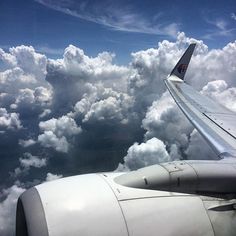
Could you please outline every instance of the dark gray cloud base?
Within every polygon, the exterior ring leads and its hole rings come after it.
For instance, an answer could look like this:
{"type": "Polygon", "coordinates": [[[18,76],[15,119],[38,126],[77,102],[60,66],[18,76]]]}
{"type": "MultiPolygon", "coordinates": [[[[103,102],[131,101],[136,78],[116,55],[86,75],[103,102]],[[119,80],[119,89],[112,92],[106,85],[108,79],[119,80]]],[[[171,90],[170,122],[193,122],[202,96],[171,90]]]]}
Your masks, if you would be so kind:
{"type": "Polygon", "coordinates": [[[236,111],[236,79],[236,63],[234,59],[236,55],[236,42],[230,43],[221,49],[211,50],[201,41],[186,37],[184,33],[179,33],[176,42],[165,41],[159,43],[157,47],[133,53],[131,63],[126,66],[118,66],[113,63],[114,54],[107,52],[103,52],[94,57],[87,56],[82,49],[70,45],[65,49],[63,57],[54,61],[37,52],[30,46],[20,46],[12,48],[7,51],[0,49],[0,171],[0,235],[13,235],[14,214],[17,197],[27,188],[36,184],[69,175],[100,171],[130,170],[161,162],[185,158],[190,159],[212,159],[216,158],[214,154],[182,114],[166,91],[163,80],[168,74],[187,46],[192,42],[197,42],[198,46],[194,54],[187,76],[187,81],[204,94],[218,101],[230,109],[236,111]]]}

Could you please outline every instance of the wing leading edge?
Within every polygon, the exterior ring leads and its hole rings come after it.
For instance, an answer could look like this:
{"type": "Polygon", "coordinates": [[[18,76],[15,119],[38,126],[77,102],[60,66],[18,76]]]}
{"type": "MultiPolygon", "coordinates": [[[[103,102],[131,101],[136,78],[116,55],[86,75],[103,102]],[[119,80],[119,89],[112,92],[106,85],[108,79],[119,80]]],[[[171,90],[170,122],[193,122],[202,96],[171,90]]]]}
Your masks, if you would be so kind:
{"type": "Polygon", "coordinates": [[[235,113],[220,105],[215,102],[209,98],[204,96],[185,83],[184,78],[187,68],[194,50],[196,44],[191,44],[181,58],[174,68],[171,73],[165,81],[167,88],[177,104],[189,120],[209,144],[220,158],[229,157],[236,157],[236,127],[235,123],[236,117],[236,113],[235,113]]]}

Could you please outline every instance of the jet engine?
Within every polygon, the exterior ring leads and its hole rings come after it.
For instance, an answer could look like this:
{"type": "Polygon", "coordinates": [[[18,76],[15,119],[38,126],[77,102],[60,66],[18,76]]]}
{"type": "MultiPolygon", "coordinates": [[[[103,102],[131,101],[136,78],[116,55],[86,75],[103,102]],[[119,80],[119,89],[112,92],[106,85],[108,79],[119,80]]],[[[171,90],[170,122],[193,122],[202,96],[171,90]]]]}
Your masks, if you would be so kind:
{"type": "MultiPolygon", "coordinates": [[[[85,236],[141,236],[146,235],[150,236],[163,235],[200,236],[204,235],[213,236],[228,236],[235,235],[236,230],[235,197],[229,194],[225,195],[224,194],[211,196],[207,196],[170,191],[162,191],[150,189],[144,189],[137,186],[140,180],[140,170],[137,175],[137,182],[133,175],[130,186],[125,186],[119,183],[119,181],[124,182],[129,185],[125,176],[131,173],[106,173],[82,175],[65,178],[41,184],[30,189],[23,193],[18,200],[16,220],[16,236],[67,236],[72,235],[85,236]],[[135,187],[129,187],[134,183],[135,187]]],[[[151,184],[149,177],[142,176],[141,178],[145,185],[145,178],[149,178],[146,181],[151,184]]],[[[162,176],[158,175],[163,181],[157,183],[163,186],[164,182],[162,176]]],[[[146,172],[142,169],[142,173],[151,173],[149,168],[146,172]]],[[[163,171],[163,175],[166,179],[166,172],[163,171]]],[[[185,179],[187,173],[183,171],[185,179]]],[[[177,167],[180,172],[181,165],[177,167]]]]}

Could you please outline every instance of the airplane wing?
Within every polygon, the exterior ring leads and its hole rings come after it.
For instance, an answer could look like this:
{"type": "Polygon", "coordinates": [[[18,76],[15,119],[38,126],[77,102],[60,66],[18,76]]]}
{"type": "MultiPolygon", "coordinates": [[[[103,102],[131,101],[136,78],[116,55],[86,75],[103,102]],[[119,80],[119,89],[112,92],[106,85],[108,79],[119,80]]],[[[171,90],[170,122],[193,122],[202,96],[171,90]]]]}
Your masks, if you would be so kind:
{"type": "Polygon", "coordinates": [[[176,65],[171,73],[165,81],[167,88],[177,104],[189,120],[209,144],[220,158],[229,157],[236,157],[236,127],[235,123],[236,119],[236,113],[233,112],[215,102],[209,98],[202,95],[185,82],[184,77],[187,69],[196,44],[191,44],[186,51],[182,57],[176,65]]]}

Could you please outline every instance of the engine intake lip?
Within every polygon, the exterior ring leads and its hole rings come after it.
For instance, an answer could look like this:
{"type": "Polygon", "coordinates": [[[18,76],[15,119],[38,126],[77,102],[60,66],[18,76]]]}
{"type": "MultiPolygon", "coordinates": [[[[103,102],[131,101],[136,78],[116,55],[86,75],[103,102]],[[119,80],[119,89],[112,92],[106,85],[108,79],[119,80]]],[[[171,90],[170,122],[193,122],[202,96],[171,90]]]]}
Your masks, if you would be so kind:
{"type": "Polygon", "coordinates": [[[34,236],[32,235],[48,236],[48,229],[44,211],[41,199],[38,192],[36,188],[33,187],[23,193],[18,200],[17,204],[16,221],[16,236],[34,236]]]}

